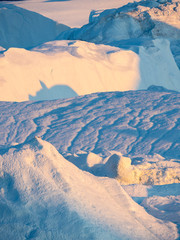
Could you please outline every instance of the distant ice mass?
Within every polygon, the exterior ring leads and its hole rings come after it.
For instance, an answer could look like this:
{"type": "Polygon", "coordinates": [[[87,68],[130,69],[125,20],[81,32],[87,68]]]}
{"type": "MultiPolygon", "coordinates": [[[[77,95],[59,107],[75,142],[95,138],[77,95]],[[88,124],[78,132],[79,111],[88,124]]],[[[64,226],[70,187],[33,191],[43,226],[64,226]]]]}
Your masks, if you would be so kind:
{"type": "Polygon", "coordinates": [[[0,46],[1,46],[7,49],[11,47],[16,47],[29,49],[45,42],[55,40],[56,37],[62,32],[69,29],[69,27],[63,24],[58,23],[35,12],[29,11],[19,7],[17,7],[12,4],[4,3],[0,3],[0,46]]]}
{"type": "Polygon", "coordinates": [[[93,10],[90,14],[89,23],[77,29],[71,29],[64,32],[57,39],[80,40],[91,42],[98,44],[106,44],[132,50],[138,53],[139,49],[139,46],[152,46],[151,39],[155,39],[159,38],[167,39],[171,42],[170,47],[177,65],[180,68],[180,1],[159,1],[154,0],[150,1],[142,1],[131,3],[119,8],[113,9],[108,9],[104,11],[97,11],[93,10]]]}
{"type": "Polygon", "coordinates": [[[180,91],[180,16],[180,1],[155,1],[153,0],[130,3],[120,8],[101,11],[93,10],[90,15],[88,24],[78,29],[71,29],[64,25],[55,22],[39,14],[6,3],[0,4],[0,27],[1,31],[0,42],[1,47],[0,52],[0,101],[9,101],[48,100],[72,97],[97,92],[122,91],[142,89],[146,89],[151,85],[158,85],[171,90],[180,91]],[[47,87],[43,89],[41,82],[47,87]],[[14,22],[9,20],[13,18],[14,22]]]}
{"type": "Polygon", "coordinates": [[[180,1],[157,1],[153,0],[151,1],[142,1],[138,2],[130,3],[120,8],[114,9],[109,9],[102,12],[92,11],[89,18],[89,24],[85,25],[81,28],[68,31],[62,34],[65,38],[70,39],[76,39],[98,43],[103,43],[107,44],[122,40],[142,38],[155,38],[180,39],[180,1]]]}

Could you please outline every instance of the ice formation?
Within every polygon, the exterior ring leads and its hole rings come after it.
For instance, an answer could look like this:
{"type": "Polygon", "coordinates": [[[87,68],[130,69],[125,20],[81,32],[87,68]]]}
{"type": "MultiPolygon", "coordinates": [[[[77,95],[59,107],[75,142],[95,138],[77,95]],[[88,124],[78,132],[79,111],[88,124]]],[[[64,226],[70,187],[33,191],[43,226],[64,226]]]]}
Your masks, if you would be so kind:
{"type": "Polygon", "coordinates": [[[37,137],[23,144],[12,147],[4,154],[0,156],[1,162],[0,184],[1,190],[0,195],[1,217],[0,232],[4,239],[19,239],[24,238],[29,239],[33,238],[40,239],[89,239],[96,239],[114,240],[131,238],[133,233],[133,239],[140,239],[145,238],[150,240],[160,238],[174,240],[177,236],[176,226],[173,223],[161,221],[147,214],[144,209],[133,201],[127,194],[116,180],[99,178],[82,171],[69,162],[65,160],[51,144],[37,137]]]}
{"type": "Polygon", "coordinates": [[[157,185],[163,185],[167,184],[180,183],[180,164],[174,161],[167,160],[151,159],[155,161],[153,162],[144,161],[143,163],[136,165],[131,165],[131,159],[126,157],[120,156],[119,162],[117,168],[117,176],[118,182],[119,180],[121,184],[136,184],[157,185]]]}

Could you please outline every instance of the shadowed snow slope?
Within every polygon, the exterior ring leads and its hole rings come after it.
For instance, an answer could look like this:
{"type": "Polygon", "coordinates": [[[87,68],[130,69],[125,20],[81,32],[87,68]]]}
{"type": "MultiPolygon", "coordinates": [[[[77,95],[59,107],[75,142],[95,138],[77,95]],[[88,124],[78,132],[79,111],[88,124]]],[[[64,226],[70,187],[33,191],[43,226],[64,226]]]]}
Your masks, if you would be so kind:
{"type": "Polygon", "coordinates": [[[23,49],[11,48],[0,57],[0,101],[16,101],[37,100],[45,100],[72,97],[78,95],[87,94],[95,92],[118,91],[122,91],[140,89],[144,89],[152,85],[160,85],[173,90],[180,90],[180,72],[174,60],[167,40],[154,40],[153,44],[150,48],[141,47],[139,51],[139,57],[135,52],[105,45],[97,45],[90,43],[79,41],[55,41],[46,43],[30,51],[23,49]]]}
{"type": "Polygon", "coordinates": [[[147,214],[144,209],[132,200],[118,183],[116,180],[111,180],[107,178],[98,178],[86,172],[82,171],[64,159],[51,144],[36,137],[29,142],[10,148],[6,154],[0,156],[1,164],[0,185],[1,189],[0,196],[1,214],[0,227],[0,233],[4,240],[9,239],[65,239],[90,239],[118,240],[121,239],[139,239],[163,239],[172,240],[177,237],[176,226],[172,223],[164,222],[153,217],[147,214]]]}
{"type": "Polygon", "coordinates": [[[7,48],[11,47],[30,48],[36,46],[45,42],[53,40],[62,32],[70,28],[62,24],[57,23],[52,20],[45,17],[37,13],[26,10],[15,6],[11,4],[5,4],[0,3],[0,46],[7,48]]]}
{"type": "Polygon", "coordinates": [[[24,102],[20,103],[0,102],[0,122],[1,126],[0,133],[0,141],[1,149],[13,144],[20,143],[37,135],[50,142],[61,152],[77,153],[81,150],[88,152],[101,153],[107,156],[106,151],[114,150],[119,151],[124,155],[128,155],[132,157],[144,155],[152,155],[156,153],[168,158],[180,158],[179,151],[180,147],[179,142],[179,119],[180,115],[179,106],[180,93],[169,91],[160,87],[151,86],[149,90],[141,91],[118,92],[106,93],[99,93],[78,97],[72,99],[38,102],[24,102]]]}

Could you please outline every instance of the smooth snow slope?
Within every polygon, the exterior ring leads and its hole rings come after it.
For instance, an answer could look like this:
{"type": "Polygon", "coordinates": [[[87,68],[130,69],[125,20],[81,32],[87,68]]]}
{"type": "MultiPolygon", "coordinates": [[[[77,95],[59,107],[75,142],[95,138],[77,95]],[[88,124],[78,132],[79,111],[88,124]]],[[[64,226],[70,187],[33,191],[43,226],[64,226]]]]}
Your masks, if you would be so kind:
{"type": "Polygon", "coordinates": [[[10,47],[31,48],[48,41],[52,41],[62,32],[69,29],[69,27],[63,24],[58,23],[35,12],[32,12],[15,6],[11,4],[0,3],[0,46],[6,49],[10,47]]]}
{"type": "Polygon", "coordinates": [[[15,147],[11,147],[6,154],[0,156],[1,164],[0,187],[1,187],[0,198],[1,212],[0,229],[0,233],[4,240],[9,239],[19,240],[20,239],[71,239],[102,239],[106,240],[131,239],[155,239],[174,240],[177,236],[175,224],[162,221],[147,214],[144,209],[134,202],[127,194],[116,180],[111,180],[107,178],[98,178],[86,172],[81,171],[71,163],[65,160],[52,145],[38,138],[35,138],[29,142],[15,147]]]}
{"type": "Polygon", "coordinates": [[[98,93],[66,100],[62,100],[38,102],[24,102],[22,103],[0,102],[0,122],[1,126],[0,133],[0,141],[1,149],[13,144],[20,143],[37,135],[50,142],[62,153],[77,153],[81,150],[86,151],[92,151],[95,153],[101,153],[107,156],[106,152],[113,150],[119,151],[134,158],[135,156],[152,155],[157,153],[167,158],[179,158],[180,149],[179,140],[179,126],[180,108],[179,103],[180,93],[166,90],[160,87],[152,87],[148,90],[144,91],[114,92],[115,93],[98,93]]]}
{"type": "Polygon", "coordinates": [[[139,60],[137,55],[131,51],[125,51],[118,48],[107,46],[96,46],[95,44],[78,41],[54,41],[42,45],[31,51],[15,48],[9,48],[0,59],[0,100],[11,101],[41,100],[69,97],[96,92],[136,89],[139,81],[139,60]],[[69,88],[69,94],[67,91],[69,88]],[[55,95],[55,91],[58,93],[55,95]]]}

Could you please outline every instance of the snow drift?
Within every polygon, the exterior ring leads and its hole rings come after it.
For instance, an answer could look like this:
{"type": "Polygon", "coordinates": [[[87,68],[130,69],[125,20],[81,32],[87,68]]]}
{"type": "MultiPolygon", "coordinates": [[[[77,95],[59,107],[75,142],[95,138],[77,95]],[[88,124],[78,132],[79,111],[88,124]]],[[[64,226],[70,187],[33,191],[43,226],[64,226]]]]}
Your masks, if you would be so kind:
{"type": "Polygon", "coordinates": [[[70,28],[65,25],[56,22],[37,13],[26,10],[22,8],[17,7],[11,4],[0,3],[0,45],[6,49],[12,47],[27,48],[31,48],[45,42],[54,40],[60,33],[70,28]]]}
{"type": "Polygon", "coordinates": [[[92,152],[88,153],[79,153],[75,155],[68,154],[66,158],[80,168],[91,173],[96,176],[102,176],[111,178],[115,178],[123,185],[137,184],[154,185],[164,185],[176,183],[180,183],[180,166],[179,159],[166,159],[156,153],[152,156],[145,156],[138,161],[133,160],[128,157],[123,156],[120,152],[115,151],[111,151],[109,157],[103,158],[101,154],[96,154],[92,152]]]}
{"type": "Polygon", "coordinates": [[[107,46],[96,46],[95,44],[78,41],[54,41],[42,45],[31,51],[15,48],[9,48],[0,59],[0,100],[11,101],[40,100],[44,100],[57,98],[70,97],[96,92],[112,91],[119,90],[135,89],[137,87],[139,79],[138,62],[139,60],[137,55],[131,51],[125,51],[118,48],[107,46]],[[70,88],[69,92],[66,91],[70,88]],[[55,90],[57,93],[55,96],[55,90]]]}
{"type": "Polygon", "coordinates": [[[129,197],[116,180],[105,179],[96,177],[80,170],[63,158],[52,145],[36,137],[36,138],[24,144],[18,145],[9,149],[6,154],[0,156],[1,162],[1,174],[0,178],[1,192],[0,191],[1,217],[0,232],[4,239],[19,239],[23,238],[28,239],[34,238],[39,239],[123,239],[131,238],[133,233],[133,239],[175,239],[177,236],[175,225],[171,223],[161,221],[147,214],[144,209],[137,204],[129,197]]]}
{"type": "Polygon", "coordinates": [[[47,100],[72,97],[96,92],[117,91],[122,91],[140,89],[144,89],[153,84],[160,85],[173,90],[180,90],[180,86],[179,82],[180,76],[180,72],[175,63],[169,47],[169,42],[165,40],[155,40],[151,48],[141,47],[139,55],[129,50],[125,50],[115,47],[100,45],[78,41],[55,41],[46,43],[30,51],[23,49],[11,48],[0,57],[0,101],[47,100]]]}

